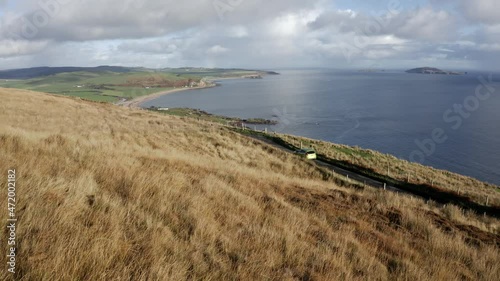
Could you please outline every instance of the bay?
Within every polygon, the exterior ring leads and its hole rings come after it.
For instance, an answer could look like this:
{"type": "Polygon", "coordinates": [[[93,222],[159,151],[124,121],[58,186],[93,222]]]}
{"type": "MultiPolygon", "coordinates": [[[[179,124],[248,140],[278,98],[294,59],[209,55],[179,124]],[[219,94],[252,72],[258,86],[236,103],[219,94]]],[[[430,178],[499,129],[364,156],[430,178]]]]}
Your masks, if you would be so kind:
{"type": "Polygon", "coordinates": [[[160,97],[142,104],[143,107],[187,107],[201,109],[214,114],[245,118],[261,118],[278,120],[279,124],[268,128],[276,131],[375,150],[427,165],[474,177],[500,186],[500,91],[499,74],[491,74],[492,83],[488,81],[490,73],[470,73],[458,76],[442,75],[409,74],[402,71],[364,72],[321,69],[276,70],[281,75],[270,75],[260,79],[239,79],[219,81],[220,86],[206,89],[181,92],[160,97]],[[445,142],[430,144],[434,130],[443,130],[445,142]],[[478,87],[481,99],[475,97],[478,87]],[[463,107],[462,111],[457,111],[457,105],[463,107]]]}

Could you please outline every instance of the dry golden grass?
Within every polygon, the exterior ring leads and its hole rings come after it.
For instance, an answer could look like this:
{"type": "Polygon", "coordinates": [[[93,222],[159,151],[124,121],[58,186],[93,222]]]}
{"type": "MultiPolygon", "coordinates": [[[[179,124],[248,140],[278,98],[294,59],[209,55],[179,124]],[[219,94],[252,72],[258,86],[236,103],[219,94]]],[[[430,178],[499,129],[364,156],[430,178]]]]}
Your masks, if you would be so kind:
{"type": "MultiPolygon", "coordinates": [[[[0,89],[0,170],[4,177],[1,181],[0,218],[6,218],[6,174],[9,167],[17,170],[18,259],[16,279],[21,280],[497,280],[500,275],[500,238],[498,234],[498,220],[480,218],[453,207],[440,208],[412,198],[378,190],[367,189],[363,191],[337,186],[333,177],[306,161],[216,125],[136,110],[25,91],[0,89]]],[[[8,280],[12,278],[5,268],[0,273],[0,279],[8,280]]],[[[4,234],[0,240],[3,253],[8,252],[4,234]]],[[[6,254],[0,254],[0,264],[6,265],[6,254]]]]}
{"type": "Polygon", "coordinates": [[[393,178],[400,181],[413,183],[418,185],[423,184],[431,186],[468,197],[473,201],[485,206],[488,200],[488,206],[500,206],[500,187],[477,180],[473,178],[443,170],[441,170],[400,159],[388,154],[384,154],[376,151],[325,142],[297,136],[284,135],[281,137],[286,139],[291,143],[297,145],[301,143],[306,146],[313,146],[322,154],[330,158],[345,161],[351,164],[368,168],[381,175],[388,175],[393,178]]]}

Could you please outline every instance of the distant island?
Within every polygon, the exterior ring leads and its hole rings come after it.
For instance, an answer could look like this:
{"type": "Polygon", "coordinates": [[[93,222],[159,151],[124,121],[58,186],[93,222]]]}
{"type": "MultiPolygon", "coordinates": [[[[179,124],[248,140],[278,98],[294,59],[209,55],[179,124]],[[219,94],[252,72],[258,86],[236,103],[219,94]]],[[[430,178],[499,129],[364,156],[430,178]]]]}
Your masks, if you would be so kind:
{"type": "Polygon", "coordinates": [[[447,71],[436,68],[428,67],[423,67],[419,68],[416,68],[405,71],[408,73],[428,74],[434,74],[453,75],[461,75],[468,74],[465,72],[463,72],[447,71]]]}

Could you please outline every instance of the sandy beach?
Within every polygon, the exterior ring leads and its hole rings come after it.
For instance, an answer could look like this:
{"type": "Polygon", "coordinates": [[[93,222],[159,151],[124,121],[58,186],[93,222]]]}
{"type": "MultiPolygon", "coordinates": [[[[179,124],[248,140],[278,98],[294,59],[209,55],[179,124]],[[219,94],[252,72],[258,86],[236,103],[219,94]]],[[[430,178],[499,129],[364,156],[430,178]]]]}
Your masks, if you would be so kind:
{"type": "Polygon", "coordinates": [[[122,106],[135,108],[139,108],[142,103],[152,100],[164,95],[175,93],[183,91],[201,89],[213,87],[217,86],[214,84],[208,84],[210,85],[197,87],[179,88],[159,92],[148,95],[137,97],[133,99],[124,101],[118,102],[115,104],[122,106]]]}
{"type": "Polygon", "coordinates": [[[124,101],[120,101],[115,103],[117,105],[134,108],[139,108],[142,103],[155,99],[161,96],[179,92],[183,91],[192,90],[203,89],[207,88],[216,87],[217,85],[216,81],[222,80],[245,79],[238,75],[237,77],[225,77],[211,78],[208,85],[204,86],[184,88],[178,88],[159,92],[148,95],[137,97],[133,99],[124,101]]]}
{"type": "Polygon", "coordinates": [[[246,78],[238,75],[234,77],[212,77],[208,80],[208,84],[204,86],[184,88],[178,88],[159,92],[148,95],[137,97],[133,99],[129,100],[121,101],[114,103],[117,105],[134,108],[139,108],[142,103],[152,100],[164,95],[180,92],[182,91],[193,90],[209,88],[217,86],[217,81],[225,80],[244,79],[246,78]]]}

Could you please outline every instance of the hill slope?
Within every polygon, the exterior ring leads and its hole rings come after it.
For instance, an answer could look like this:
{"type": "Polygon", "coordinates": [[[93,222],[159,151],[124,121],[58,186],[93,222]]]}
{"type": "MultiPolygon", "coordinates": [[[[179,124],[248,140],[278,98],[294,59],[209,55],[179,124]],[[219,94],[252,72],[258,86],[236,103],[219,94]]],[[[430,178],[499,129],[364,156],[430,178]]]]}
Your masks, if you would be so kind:
{"type": "Polygon", "coordinates": [[[100,66],[96,67],[38,67],[18,69],[6,70],[0,70],[0,79],[27,79],[40,77],[59,74],[61,73],[82,72],[96,73],[111,72],[124,73],[131,72],[136,70],[135,68],[131,68],[116,66],[100,66]]]}
{"type": "Polygon", "coordinates": [[[100,66],[98,67],[41,67],[7,70],[0,71],[0,87],[20,89],[77,97],[88,100],[102,102],[121,102],[143,96],[148,96],[154,93],[161,93],[169,90],[212,86],[216,85],[209,79],[241,77],[247,75],[269,75],[278,73],[270,71],[236,69],[198,68],[174,68],[158,69],[136,68],[113,66],[100,66]]]}
{"type": "MultiPolygon", "coordinates": [[[[238,280],[402,280],[495,280],[500,274],[500,239],[497,219],[477,217],[452,206],[436,206],[408,197],[382,191],[353,189],[309,162],[233,132],[219,125],[139,110],[20,90],[0,89],[0,172],[5,175],[8,169],[15,168],[17,172],[18,259],[16,278],[26,280],[238,280]]],[[[6,192],[1,192],[0,218],[7,218],[6,192]]],[[[3,251],[7,252],[6,236],[2,234],[0,241],[3,251]]],[[[0,279],[7,280],[11,274],[3,269],[0,279]]],[[[0,262],[6,265],[6,254],[1,254],[0,262]]],[[[6,180],[1,180],[0,187],[6,191],[6,180]]]]}

